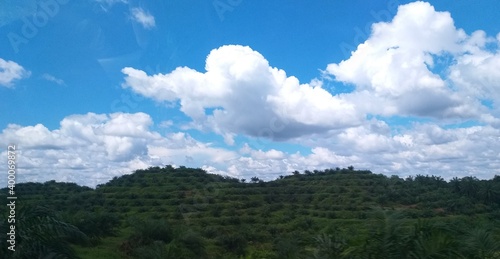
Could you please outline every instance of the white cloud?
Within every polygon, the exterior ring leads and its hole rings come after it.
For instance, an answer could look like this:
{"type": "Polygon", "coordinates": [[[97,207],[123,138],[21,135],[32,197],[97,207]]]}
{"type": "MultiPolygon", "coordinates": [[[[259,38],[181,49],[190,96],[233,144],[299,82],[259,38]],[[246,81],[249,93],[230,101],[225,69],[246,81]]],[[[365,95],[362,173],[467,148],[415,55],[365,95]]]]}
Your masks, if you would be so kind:
{"type": "Polygon", "coordinates": [[[444,55],[458,55],[462,53],[464,41],[468,38],[464,31],[455,27],[453,20],[448,12],[437,12],[429,3],[421,2],[416,2],[400,6],[396,15],[391,22],[381,22],[373,24],[371,36],[353,52],[350,58],[337,64],[328,64],[326,72],[335,76],[335,80],[356,85],[356,92],[350,95],[350,100],[356,103],[364,103],[364,111],[368,113],[386,115],[411,115],[441,118],[478,118],[480,114],[480,105],[478,101],[472,100],[467,100],[462,92],[453,91],[442,76],[431,71],[436,66],[434,58],[444,55]],[[371,102],[365,103],[367,98],[373,98],[379,103],[371,102]]]}
{"type": "Polygon", "coordinates": [[[388,130],[388,124],[377,120],[373,119],[363,125],[343,130],[339,133],[318,137],[317,139],[305,138],[300,139],[298,143],[307,146],[312,146],[313,154],[306,156],[299,155],[288,159],[307,169],[313,167],[322,168],[353,165],[357,168],[369,169],[376,173],[393,174],[404,176],[420,174],[434,174],[449,179],[455,176],[461,177],[471,175],[481,178],[490,178],[496,174],[500,174],[500,130],[490,126],[476,126],[447,129],[430,123],[414,125],[397,133],[392,130],[388,130]]]}
{"type": "MultiPolygon", "coordinates": [[[[53,179],[60,181],[66,180],[92,186],[106,181],[115,176],[131,172],[136,169],[157,165],[174,164],[186,164],[186,157],[191,157],[193,162],[191,166],[213,165],[220,166],[229,160],[236,158],[235,152],[213,147],[208,144],[199,142],[185,133],[171,133],[164,136],[148,129],[153,123],[149,115],[142,113],[130,114],[126,113],[100,114],[89,113],[82,115],[71,115],[62,120],[58,129],[50,130],[40,124],[24,127],[12,124],[3,130],[0,135],[0,142],[16,144],[18,149],[19,181],[45,181],[53,179]]],[[[0,184],[5,184],[4,180],[0,179],[0,184]]],[[[1,164],[6,165],[4,160],[1,164]]]]}
{"type": "Polygon", "coordinates": [[[146,11],[141,8],[132,8],[131,11],[133,20],[139,23],[146,29],[150,29],[155,27],[156,26],[155,19],[150,13],[146,11]]]}
{"type": "MultiPolygon", "coordinates": [[[[103,114],[89,114],[68,116],[62,120],[58,129],[50,130],[43,125],[28,126],[10,125],[0,133],[0,142],[17,144],[18,150],[18,181],[45,181],[53,179],[60,181],[71,181],[91,186],[108,181],[112,177],[130,173],[134,170],[151,166],[171,164],[204,168],[212,173],[227,174],[235,177],[248,179],[257,175],[260,179],[271,180],[296,170],[310,170],[352,166],[359,168],[372,170],[376,173],[395,174],[403,176],[421,174],[431,174],[440,175],[447,179],[457,176],[474,175],[481,178],[490,178],[495,174],[500,174],[500,130],[489,126],[476,126],[465,128],[447,129],[431,124],[418,124],[397,134],[393,134],[386,123],[373,119],[359,126],[342,130],[328,136],[324,135],[316,139],[304,138],[296,139],[297,143],[312,147],[309,154],[289,153],[275,149],[257,149],[246,143],[239,151],[233,151],[196,140],[185,132],[175,132],[162,135],[149,129],[153,122],[148,114],[141,113],[129,114],[125,113],[103,114]]],[[[0,184],[5,184],[5,179],[0,179],[0,184]]],[[[0,166],[5,165],[5,161],[0,161],[0,166]]]]}
{"type": "Polygon", "coordinates": [[[0,58],[0,86],[11,87],[13,87],[13,82],[20,79],[24,78],[29,77],[31,73],[23,68],[23,67],[15,62],[11,61],[3,60],[5,59],[0,58]]]}
{"type": "Polygon", "coordinates": [[[245,155],[249,155],[254,158],[257,159],[281,159],[285,158],[285,154],[281,151],[275,150],[276,149],[271,149],[267,151],[264,151],[260,149],[259,150],[255,150],[251,149],[247,143],[245,143],[244,147],[240,149],[240,153],[245,155]]]}
{"type": "Polygon", "coordinates": [[[179,67],[170,73],[151,75],[133,68],[125,68],[121,71],[126,75],[124,86],[142,95],[160,102],[179,102],[181,111],[193,119],[193,128],[211,130],[223,136],[226,142],[232,144],[236,135],[289,141],[311,148],[311,154],[291,154],[274,149],[253,148],[247,144],[240,149],[238,158],[225,161],[219,166],[207,166],[213,171],[222,171],[238,177],[254,174],[264,179],[295,170],[308,170],[350,165],[388,174],[408,175],[423,174],[435,174],[446,177],[473,175],[483,178],[499,173],[499,113],[482,104],[482,99],[493,100],[493,106],[498,107],[500,74],[498,53],[500,34],[490,38],[480,31],[467,35],[463,30],[456,27],[450,13],[437,11],[429,4],[421,1],[401,6],[393,20],[374,24],[369,38],[357,48],[349,59],[327,66],[326,73],[334,76],[337,81],[356,86],[353,92],[333,95],[324,89],[320,81],[314,79],[308,84],[300,84],[295,77],[286,75],[285,71],[271,67],[264,57],[248,47],[229,45],[213,50],[207,57],[205,71],[197,71],[187,67],[179,67]],[[404,120],[426,117],[432,120],[427,123],[415,123],[398,129],[382,120],[391,116],[397,116],[404,120]],[[472,121],[481,126],[447,128],[441,125],[472,121]],[[365,115],[376,115],[376,119],[365,120],[365,115]]]}
{"type": "Polygon", "coordinates": [[[450,67],[449,76],[451,80],[461,92],[462,91],[468,95],[479,99],[492,101],[496,106],[497,114],[500,114],[500,51],[500,32],[496,39],[492,37],[488,37],[484,31],[475,31],[465,42],[463,48],[464,54],[459,56],[455,64],[450,67]]]}
{"type": "Polygon", "coordinates": [[[45,73],[42,76],[42,78],[48,81],[53,82],[59,85],[65,85],[65,82],[61,79],[55,77],[55,76],[45,73]]]}
{"type": "MultiPolygon", "coordinates": [[[[130,67],[121,69],[125,76],[123,87],[159,102],[178,103],[181,111],[193,120],[186,125],[178,125],[170,118],[162,118],[158,126],[168,132],[163,135],[150,129],[153,124],[152,117],[143,113],[130,114],[126,113],[70,115],[62,120],[58,129],[50,130],[41,124],[30,126],[9,125],[0,135],[0,143],[16,143],[19,148],[19,178],[26,181],[65,180],[90,185],[104,182],[115,176],[149,166],[170,164],[200,167],[208,171],[248,179],[253,176],[269,180],[296,170],[309,170],[352,166],[380,173],[401,175],[434,174],[447,178],[471,175],[486,179],[500,173],[500,95],[500,33],[493,38],[480,30],[469,35],[456,28],[449,12],[437,12],[429,3],[417,2],[401,6],[392,21],[374,24],[369,38],[354,51],[349,59],[328,66],[326,71],[338,81],[356,86],[353,92],[334,95],[323,88],[320,80],[301,84],[298,79],[277,68],[272,67],[262,55],[249,47],[230,45],[212,50],[206,59],[205,72],[180,66],[169,73],[152,75],[130,67]],[[227,144],[242,147],[235,151],[195,139],[185,132],[174,132],[175,128],[213,131],[222,136],[227,144]],[[307,153],[290,153],[272,146],[272,140],[285,140],[311,150],[307,153]],[[382,120],[393,115],[410,122],[413,118],[431,117],[425,122],[396,126],[382,120]],[[237,143],[241,135],[250,141],[261,138],[270,139],[268,147],[237,143]],[[476,126],[447,127],[442,125],[471,121],[476,126]],[[493,108],[480,104],[483,100],[491,101],[493,108]],[[439,63],[449,57],[450,62],[439,63]]],[[[19,68],[1,71],[0,78],[6,85],[30,74],[19,65],[0,60],[9,66],[19,68]]],[[[0,160],[0,168],[6,162],[0,160]]]]}
{"type": "Polygon", "coordinates": [[[242,134],[259,137],[267,137],[273,139],[286,139],[318,132],[323,132],[335,128],[341,128],[359,124],[362,120],[362,114],[357,113],[355,107],[341,96],[334,96],[329,93],[318,84],[312,86],[308,84],[300,84],[296,77],[288,77],[284,71],[276,68],[270,67],[267,60],[260,54],[247,47],[235,45],[227,45],[211,51],[206,60],[206,72],[202,73],[186,67],[179,67],[167,74],[148,75],[143,71],[128,67],[121,71],[126,75],[124,86],[130,88],[135,92],[158,101],[173,102],[179,100],[181,107],[181,111],[193,119],[194,123],[202,125],[226,137],[226,143],[231,143],[233,134],[242,134]]]}

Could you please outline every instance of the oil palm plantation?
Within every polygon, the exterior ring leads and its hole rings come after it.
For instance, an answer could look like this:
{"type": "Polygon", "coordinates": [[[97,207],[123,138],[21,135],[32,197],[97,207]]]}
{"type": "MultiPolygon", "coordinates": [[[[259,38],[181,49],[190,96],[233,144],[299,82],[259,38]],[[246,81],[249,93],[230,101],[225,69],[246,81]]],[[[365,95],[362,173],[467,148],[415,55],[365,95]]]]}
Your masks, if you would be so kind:
{"type": "MultiPolygon", "coordinates": [[[[64,222],[50,209],[40,206],[31,206],[29,207],[19,208],[17,215],[15,224],[16,236],[16,242],[15,251],[8,250],[6,245],[2,245],[1,250],[0,258],[26,259],[45,258],[78,258],[69,244],[70,240],[76,242],[85,242],[87,239],[86,235],[73,225],[64,222]]],[[[1,220],[0,225],[0,231],[5,234],[10,225],[6,218],[1,220]]],[[[2,244],[6,244],[5,239],[2,244]]],[[[6,239],[4,234],[2,238],[6,239]]]]}

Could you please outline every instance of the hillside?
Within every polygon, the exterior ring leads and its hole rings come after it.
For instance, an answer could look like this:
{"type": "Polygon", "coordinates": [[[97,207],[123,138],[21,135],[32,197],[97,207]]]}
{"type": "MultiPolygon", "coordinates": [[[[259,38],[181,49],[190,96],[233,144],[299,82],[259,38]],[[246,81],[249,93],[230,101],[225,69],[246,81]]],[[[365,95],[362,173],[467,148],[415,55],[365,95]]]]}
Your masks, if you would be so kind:
{"type": "MultiPolygon", "coordinates": [[[[42,204],[54,212],[60,220],[74,225],[91,238],[86,242],[72,242],[77,254],[85,258],[383,258],[499,258],[500,176],[488,181],[467,177],[446,182],[441,177],[420,175],[405,179],[394,176],[390,177],[352,168],[297,172],[266,183],[255,177],[245,180],[209,174],[200,169],[163,167],[154,167],[116,178],[93,189],[70,183],[26,183],[16,186],[19,204],[30,207],[42,204]]],[[[1,198],[5,199],[6,190],[2,189],[1,198]]]]}

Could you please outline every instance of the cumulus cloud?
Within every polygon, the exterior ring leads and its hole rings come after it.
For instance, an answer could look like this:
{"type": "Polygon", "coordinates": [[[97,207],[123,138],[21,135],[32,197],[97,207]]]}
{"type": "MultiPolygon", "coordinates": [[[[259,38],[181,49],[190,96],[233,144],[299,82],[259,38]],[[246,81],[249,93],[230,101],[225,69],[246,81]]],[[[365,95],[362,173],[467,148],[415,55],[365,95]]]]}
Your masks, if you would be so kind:
{"type": "Polygon", "coordinates": [[[5,59],[0,58],[0,85],[6,87],[13,87],[13,82],[20,79],[24,78],[29,77],[31,73],[23,68],[22,66],[13,61],[3,60],[5,59]]]}
{"type": "MultiPolygon", "coordinates": [[[[191,157],[193,162],[191,166],[214,165],[219,166],[228,160],[234,159],[236,153],[222,149],[213,147],[209,144],[199,142],[187,134],[180,132],[168,134],[164,136],[149,129],[153,123],[151,117],[144,113],[131,114],[127,113],[100,114],[88,113],[68,116],[62,120],[58,129],[50,130],[42,124],[31,126],[23,126],[12,124],[5,128],[0,135],[0,143],[15,143],[19,152],[18,156],[19,174],[19,181],[45,181],[53,179],[60,181],[71,181],[91,186],[104,182],[115,176],[130,173],[136,169],[157,165],[174,164],[185,164],[187,156],[191,157]]],[[[2,186],[6,181],[0,180],[2,186]]],[[[0,163],[6,165],[4,161],[0,163]]]]}
{"type": "Polygon", "coordinates": [[[255,158],[260,159],[283,159],[284,157],[284,153],[280,151],[274,149],[270,149],[269,151],[255,150],[251,149],[247,142],[245,143],[243,148],[240,149],[240,153],[243,154],[247,154],[255,158]]]}
{"type": "MultiPolygon", "coordinates": [[[[447,129],[433,124],[418,124],[397,134],[393,134],[385,122],[373,119],[358,126],[342,130],[335,134],[316,139],[304,138],[295,141],[311,148],[307,154],[291,153],[275,149],[254,148],[251,144],[245,144],[236,152],[198,140],[183,132],[174,132],[163,135],[150,129],[153,124],[151,117],[143,113],[130,114],[126,113],[100,114],[89,113],[68,116],[62,120],[58,129],[51,130],[40,124],[29,126],[10,125],[0,133],[0,143],[16,143],[18,151],[18,181],[45,181],[55,179],[59,181],[70,181],[90,186],[105,182],[116,176],[130,173],[135,170],[152,166],[162,166],[168,164],[200,167],[210,172],[248,179],[253,176],[266,180],[271,180],[296,170],[298,171],[352,166],[356,168],[369,169],[377,173],[394,174],[402,176],[421,174],[431,174],[440,175],[447,179],[457,176],[473,175],[482,178],[489,178],[496,174],[500,174],[500,130],[489,126],[447,129]]],[[[0,179],[0,185],[5,185],[5,179],[0,179]]],[[[0,166],[5,165],[6,161],[0,161],[0,166]]],[[[4,150],[1,155],[7,155],[4,150]]]]}
{"type": "MultiPolygon", "coordinates": [[[[0,143],[17,143],[19,150],[19,178],[23,181],[43,181],[52,179],[75,182],[92,186],[133,170],[150,166],[170,164],[200,167],[210,172],[250,179],[253,175],[268,181],[288,172],[350,166],[390,175],[436,174],[447,179],[471,175],[486,179],[500,173],[500,88],[500,34],[493,37],[480,30],[469,35],[456,27],[449,13],[436,11],[429,3],[417,2],[401,6],[392,21],[373,24],[371,34],[346,60],[328,65],[325,72],[339,82],[355,85],[352,92],[335,95],[324,89],[320,80],[303,83],[279,68],[272,67],[261,54],[246,46],[228,45],[212,50],[207,57],[204,72],[187,67],[179,67],[169,73],[149,75],[143,71],[129,67],[121,69],[125,77],[123,87],[148,98],[177,107],[192,120],[186,125],[177,125],[173,118],[164,118],[155,125],[169,133],[161,134],[151,129],[155,122],[145,113],[82,114],[68,116],[62,120],[58,129],[51,130],[41,124],[28,126],[10,125],[0,134],[0,143]],[[228,145],[235,145],[240,148],[225,148],[194,138],[186,132],[175,132],[176,128],[212,131],[222,136],[228,145]],[[272,145],[278,140],[300,145],[307,153],[291,153],[272,145]],[[252,146],[252,140],[267,138],[271,146],[252,146]],[[390,123],[390,115],[405,119],[405,125],[399,126],[390,123]],[[426,117],[425,122],[410,121],[426,117]]],[[[30,74],[14,62],[1,60],[4,69],[0,71],[0,84],[10,86],[13,81],[30,74]]]]}
{"type": "Polygon", "coordinates": [[[156,26],[155,19],[150,13],[146,11],[141,8],[132,8],[131,11],[133,20],[137,22],[142,25],[145,29],[150,29],[155,27],[156,26]]]}
{"type": "Polygon", "coordinates": [[[343,61],[337,64],[333,63],[327,66],[326,72],[334,76],[337,81],[354,85],[357,89],[351,96],[351,101],[358,103],[364,102],[369,95],[380,103],[371,102],[364,105],[364,112],[389,116],[393,115],[416,116],[440,118],[479,118],[481,114],[480,101],[473,99],[467,99],[467,94],[462,91],[456,91],[454,85],[450,85],[446,76],[432,71],[437,65],[435,59],[448,55],[458,59],[458,63],[452,70],[452,79],[456,82],[460,81],[465,85],[470,84],[471,80],[478,81],[482,73],[475,73],[476,70],[483,70],[483,74],[489,72],[493,74],[487,77],[486,82],[495,81],[499,73],[495,69],[497,65],[491,53],[478,53],[475,57],[475,64],[484,63],[485,67],[476,69],[470,73],[479,74],[473,78],[469,76],[463,78],[461,73],[471,61],[463,51],[471,51],[472,42],[483,43],[482,37],[474,34],[470,37],[461,29],[457,29],[449,12],[438,12],[427,2],[416,2],[400,6],[396,15],[391,22],[380,22],[372,25],[372,33],[366,41],[358,46],[349,59],[343,61]]]}
{"type": "Polygon", "coordinates": [[[272,149],[265,151],[246,145],[239,151],[239,158],[226,161],[223,166],[212,167],[218,171],[240,178],[248,178],[252,176],[257,176],[262,179],[271,180],[296,170],[300,171],[352,166],[359,169],[369,169],[376,173],[383,173],[387,175],[398,175],[402,177],[420,174],[439,175],[448,180],[456,176],[461,177],[472,175],[481,178],[490,178],[496,174],[500,174],[500,145],[499,130],[489,126],[476,126],[465,128],[456,128],[448,129],[432,124],[418,124],[397,134],[393,133],[385,122],[377,120],[370,120],[363,125],[343,130],[340,134],[334,134],[314,140],[304,139],[297,142],[307,146],[311,146],[309,154],[289,153],[272,149]]]}
{"type": "Polygon", "coordinates": [[[354,51],[349,59],[328,65],[325,72],[337,81],[355,86],[355,90],[349,93],[334,95],[323,88],[320,81],[314,79],[308,84],[301,84],[296,77],[286,75],[285,71],[270,66],[267,60],[259,53],[247,47],[236,45],[227,45],[211,51],[206,60],[205,71],[199,71],[186,67],[180,67],[167,74],[148,75],[143,71],[128,67],[121,71],[126,75],[124,86],[142,95],[161,102],[179,102],[181,111],[193,119],[193,127],[209,129],[225,137],[226,143],[233,144],[235,135],[240,134],[256,137],[264,137],[276,140],[285,140],[360,125],[367,115],[422,117],[451,120],[477,120],[493,125],[500,125],[499,117],[481,103],[483,99],[494,99],[493,104],[498,108],[499,78],[498,38],[488,37],[481,30],[468,36],[462,29],[456,28],[450,13],[437,11],[427,2],[416,2],[400,6],[396,15],[390,22],[373,23],[371,36],[354,51]],[[449,63],[442,64],[440,60],[449,56],[453,60],[449,63]]]}
{"type": "MultiPolygon", "coordinates": [[[[345,166],[351,164],[358,168],[370,169],[375,172],[404,176],[420,174],[429,174],[440,175],[447,179],[456,176],[460,177],[472,175],[482,178],[490,178],[496,174],[500,174],[500,146],[499,129],[489,126],[475,126],[460,128],[446,128],[430,123],[416,123],[412,126],[395,133],[388,124],[379,120],[373,119],[357,127],[346,129],[338,133],[316,139],[309,138],[300,140],[303,145],[313,146],[316,151],[314,155],[309,155],[309,165],[317,167],[338,166],[345,166]],[[327,159],[320,159],[323,157],[330,157],[327,159]]],[[[299,156],[292,161],[301,161],[299,156]]]]}
{"type": "Polygon", "coordinates": [[[235,134],[243,134],[256,137],[267,137],[273,139],[286,139],[318,132],[324,132],[331,129],[346,127],[358,124],[362,121],[362,115],[357,112],[354,105],[344,100],[343,96],[334,96],[322,88],[320,84],[300,84],[297,78],[292,76],[288,77],[284,71],[270,66],[267,60],[259,53],[248,47],[236,45],[227,45],[211,51],[206,60],[205,72],[199,72],[187,67],[179,67],[170,73],[164,74],[148,75],[143,71],[128,67],[121,71],[126,75],[124,87],[131,88],[134,92],[158,101],[165,101],[170,102],[179,101],[182,112],[192,118],[195,123],[210,129],[226,137],[228,144],[232,142],[231,137],[235,134]]]}
{"type": "Polygon", "coordinates": [[[336,81],[355,86],[352,92],[334,95],[322,87],[321,81],[313,80],[308,84],[301,84],[295,77],[286,75],[285,71],[270,66],[268,61],[259,53],[247,47],[236,45],[223,46],[210,52],[206,60],[205,71],[199,71],[186,67],[179,67],[167,74],[148,75],[143,71],[128,67],[121,71],[126,75],[124,87],[159,102],[179,103],[181,111],[191,118],[195,129],[208,129],[222,135],[228,144],[234,144],[234,136],[242,134],[251,137],[262,137],[274,140],[286,140],[310,148],[310,154],[292,154],[274,149],[251,148],[247,143],[239,150],[238,157],[224,162],[222,167],[208,166],[211,171],[222,171],[235,176],[254,174],[273,175],[293,170],[316,169],[351,165],[389,174],[407,175],[416,174],[439,174],[446,178],[470,175],[489,177],[498,172],[500,138],[496,137],[500,123],[498,116],[500,61],[499,57],[500,33],[494,38],[479,30],[469,35],[455,25],[450,13],[436,10],[427,2],[414,2],[399,7],[396,15],[390,22],[373,23],[371,35],[346,60],[328,65],[325,73],[332,76],[336,81]],[[424,117],[432,120],[427,123],[413,123],[398,129],[383,120],[395,115],[408,121],[424,117]],[[471,121],[474,126],[447,127],[443,125],[471,121]],[[484,100],[492,101],[493,109],[483,104],[484,100]]]}
{"type": "Polygon", "coordinates": [[[497,115],[499,114],[500,100],[500,32],[496,38],[488,37],[484,31],[476,31],[466,40],[463,48],[464,54],[458,57],[456,62],[450,69],[449,76],[451,80],[460,90],[469,95],[479,99],[492,101],[495,105],[497,110],[497,115]]]}

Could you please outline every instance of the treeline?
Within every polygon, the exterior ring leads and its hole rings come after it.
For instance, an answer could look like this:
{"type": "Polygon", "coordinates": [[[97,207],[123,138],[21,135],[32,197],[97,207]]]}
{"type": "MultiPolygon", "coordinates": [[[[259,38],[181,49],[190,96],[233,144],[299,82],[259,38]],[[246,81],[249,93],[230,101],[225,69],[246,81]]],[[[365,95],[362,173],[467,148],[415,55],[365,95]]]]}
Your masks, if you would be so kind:
{"type": "MultiPolygon", "coordinates": [[[[42,216],[27,213],[27,222],[47,222],[49,237],[34,232],[22,233],[19,237],[20,244],[28,244],[39,238],[38,245],[22,250],[78,256],[84,258],[500,258],[499,242],[500,230],[500,176],[487,180],[480,180],[474,177],[455,178],[448,182],[438,176],[419,175],[403,179],[397,176],[390,177],[365,170],[356,170],[352,167],[297,172],[266,182],[255,176],[247,180],[209,174],[200,169],[167,167],[154,167],[118,177],[93,189],[70,183],[24,183],[17,186],[18,200],[29,211],[36,211],[42,203],[42,216]],[[51,234],[51,226],[67,226],[51,234]],[[56,242],[60,247],[51,247],[56,242]]],[[[1,231],[8,225],[2,220],[1,231]]],[[[7,192],[3,188],[1,195],[7,192]]],[[[27,258],[20,254],[18,258],[27,258]]],[[[3,255],[9,252],[2,250],[3,255]]]]}

